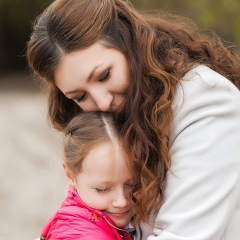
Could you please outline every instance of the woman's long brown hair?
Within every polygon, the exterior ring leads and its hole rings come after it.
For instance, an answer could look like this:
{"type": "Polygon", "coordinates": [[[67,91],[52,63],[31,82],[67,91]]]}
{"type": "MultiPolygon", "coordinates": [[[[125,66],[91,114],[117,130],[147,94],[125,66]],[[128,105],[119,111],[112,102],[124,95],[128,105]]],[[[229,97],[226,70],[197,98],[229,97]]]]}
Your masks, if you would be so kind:
{"type": "Polygon", "coordinates": [[[203,64],[223,75],[240,88],[240,58],[234,46],[222,41],[216,34],[200,32],[196,25],[190,20],[183,17],[167,14],[153,14],[136,11],[129,2],[121,0],[56,0],[39,16],[34,26],[33,33],[27,47],[27,56],[29,65],[37,75],[48,83],[49,93],[49,118],[53,126],[59,130],[63,129],[72,117],[81,110],[73,101],[66,98],[54,84],[54,73],[63,56],[71,52],[85,48],[99,41],[107,47],[118,49],[125,55],[129,63],[130,71],[130,85],[125,104],[120,113],[115,115],[117,127],[125,135],[125,145],[132,154],[136,166],[141,176],[134,196],[137,203],[138,213],[136,221],[143,220],[147,222],[151,213],[160,207],[163,197],[163,186],[166,179],[166,174],[171,168],[171,159],[168,141],[168,133],[173,117],[171,105],[174,99],[176,86],[183,76],[196,65],[203,64]]]}

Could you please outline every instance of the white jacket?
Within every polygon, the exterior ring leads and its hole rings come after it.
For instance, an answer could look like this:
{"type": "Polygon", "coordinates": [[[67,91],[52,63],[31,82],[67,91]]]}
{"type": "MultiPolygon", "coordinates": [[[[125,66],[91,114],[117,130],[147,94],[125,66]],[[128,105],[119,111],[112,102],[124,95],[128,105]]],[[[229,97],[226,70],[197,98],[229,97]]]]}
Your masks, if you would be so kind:
{"type": "Polygon", "coordinates": [[[140,229],[137,233],[136,239],[149,240],[240,240],[240,92],[232,83],[222,76],[205,66],[198,66],[185,75],[178,87],[173,106],[175,116],[170,131],[170,141],[172,161],[172,170],[174,174],[168,173],[166,187],[164,195],[164,202],[155,219],[155,226],[158,228],[153,229],[143,224],[140,225],[140,229]]]}

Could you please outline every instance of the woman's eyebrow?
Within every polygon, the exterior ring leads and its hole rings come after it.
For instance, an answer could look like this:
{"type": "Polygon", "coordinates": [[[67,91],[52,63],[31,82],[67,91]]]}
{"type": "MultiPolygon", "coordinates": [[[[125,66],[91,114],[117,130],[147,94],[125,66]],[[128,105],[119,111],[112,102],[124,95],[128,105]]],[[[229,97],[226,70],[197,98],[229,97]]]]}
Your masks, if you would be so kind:
{"type": "Polygon", "coordinates": [[[90,73],[88,77],[87,78],[87,82],[89,82],[92,78],[97,68],[98,68],[103,64],[98,64],[100,65],[95,66],[91,72],[90,73]]]}

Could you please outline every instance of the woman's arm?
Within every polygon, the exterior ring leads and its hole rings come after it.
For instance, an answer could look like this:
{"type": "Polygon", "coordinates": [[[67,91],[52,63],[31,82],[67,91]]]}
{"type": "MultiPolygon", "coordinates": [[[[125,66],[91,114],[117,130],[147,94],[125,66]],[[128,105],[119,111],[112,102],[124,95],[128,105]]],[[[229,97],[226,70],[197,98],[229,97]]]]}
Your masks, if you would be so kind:
{"type": "MultiPolygon", "coordinates": [[[[180,85],[173,105],[175,116],[170,133],[170,138],[172,162],[172,173],[168,172],[165,193],[165,200],[156,218],[155,225],[157,228],[153,229],[153,234],[147,238],[149,240],[218,240],[223,239],[234,240],[239,238],[239,229],[237,225],[240,221],[240,94],[236,87],[223,77],[204,66],[200,66],[188,73],[182,82],[182,89],[180,85]]],[[[143,240],[146,240],[144,236],[144,229],[143,232],[143,240]]]]}

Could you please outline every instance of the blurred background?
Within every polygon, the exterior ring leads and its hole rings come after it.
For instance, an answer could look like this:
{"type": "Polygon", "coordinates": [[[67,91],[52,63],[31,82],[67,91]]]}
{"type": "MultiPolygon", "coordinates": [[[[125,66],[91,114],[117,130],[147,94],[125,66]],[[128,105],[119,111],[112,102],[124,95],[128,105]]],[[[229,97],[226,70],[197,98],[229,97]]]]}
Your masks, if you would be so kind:
{"type": "MultiPolygon", "coordinates": [[[[37,15],[41,13],[44,8],[50,4],[51,0],[0,0],[0,138],[0,239],[14,240],[20,239],[31,240],[37,237],[43,225],[58,208],[66,194],[67,188],[67,183],[60,165],[62,156],[61,141],[61,135],[49,127],[46,120],[47,109],[46,104],[46,94],[37,81],[31,78],[25,59],[25,48],[31,32],[32,25],[37,15]]],[[[180,14],[194,19],[201,29],[211,29],[218,33],[222,38],[240,45],[240,0],[200,0],[196,1],[190,0],[133,0],[131,1],[138,9],[156,9],[180,14]]]]}

